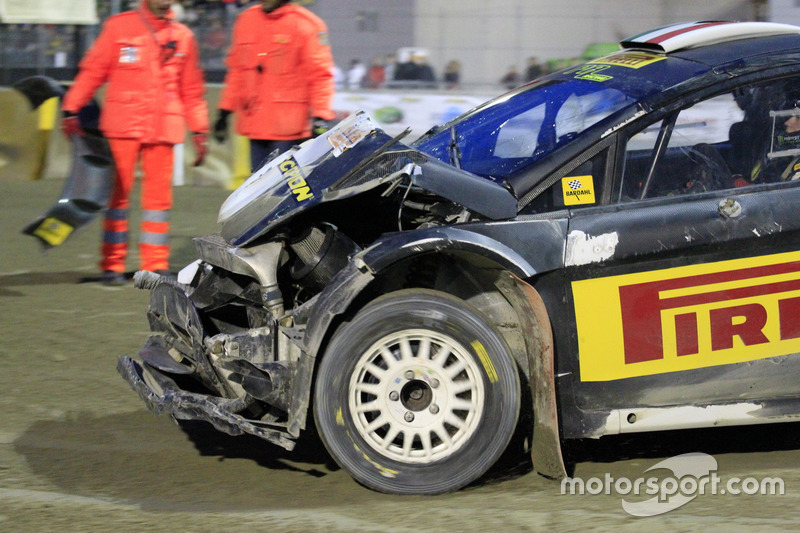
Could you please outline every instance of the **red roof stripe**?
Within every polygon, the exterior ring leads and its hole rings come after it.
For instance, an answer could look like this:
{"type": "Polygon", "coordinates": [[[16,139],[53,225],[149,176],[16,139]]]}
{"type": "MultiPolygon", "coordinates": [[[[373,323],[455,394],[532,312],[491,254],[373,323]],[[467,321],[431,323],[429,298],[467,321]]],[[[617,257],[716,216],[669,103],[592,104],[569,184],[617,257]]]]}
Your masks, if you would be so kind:
{"type": "Polygon", "coordinates": [[[729,24],[732,22],[723,21],[721,22],[714,22],[702,23],[679,29],[665,33],[645,42],[655,44],[659,44],[671,38],[693,31],[708,27],[725,24],[729,24]]]}

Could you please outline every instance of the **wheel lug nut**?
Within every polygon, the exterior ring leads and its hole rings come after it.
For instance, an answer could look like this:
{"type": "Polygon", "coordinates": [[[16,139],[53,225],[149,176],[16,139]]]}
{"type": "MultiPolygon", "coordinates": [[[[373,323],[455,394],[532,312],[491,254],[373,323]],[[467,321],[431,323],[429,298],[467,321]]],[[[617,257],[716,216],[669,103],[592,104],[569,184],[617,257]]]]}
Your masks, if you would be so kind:
{"type": "Polygon", "coordinates": [[[405,372],[405,377],[407,380],[411,380],[414,379],[415,373],[414,375],[414,371],[410,370],[409,370],[405,372]]]}
{"type": "Polygon", "coordinates": [[[434,378],[434,379],[431,380],[430,385],[433,389],[438,388],[439,384],[440,384],[439,380],[434,378]]]}
{"type": "Polygon", "coordinates": [[[393,391],[389,393],[389,399],[393,401],[397,401],[399,398],[399,393],[395,391],[393,391]]]}
{"type": "Polygon", "coordinates": [[[434,405],[431,405],[429,409],[432,414],[436,414],[439,412],[439,408],[437,405],[433,404],[434,405]]]}
{"type": "Polygon", "coordinates": [[[407,411],[404,416],[404,420],[407,422],[413,422],[413,421],[415,417],[413,413],[409,411],[407,411]]]}

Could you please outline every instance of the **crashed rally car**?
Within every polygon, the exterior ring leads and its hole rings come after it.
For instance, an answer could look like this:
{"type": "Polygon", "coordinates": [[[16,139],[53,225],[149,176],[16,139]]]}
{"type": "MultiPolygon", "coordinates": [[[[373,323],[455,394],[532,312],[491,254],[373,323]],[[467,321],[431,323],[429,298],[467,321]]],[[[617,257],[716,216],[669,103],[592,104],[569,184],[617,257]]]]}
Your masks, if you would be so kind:
{"type": "Polygon", "coordinates": [[[566,476],[562,442],[621,433],[792,420],[800,414],[800,216],[800,136],[792,126],[800,117],[800,28],[780,24],[705,22],[662,28],[621,42],[621,51],[531,82],[482,105],[410,142],[387,135],[366,113],[355,114],[324,135],[272,158],[228,198],[219,210],[219,234],[194,239],[200,258],[171,279],[140,271],[135,282],[152,293],[148,313],[152,334],[136,358],[120,357],[118,369],[154,413],[205,421],[232,435],[249,433],[288,450],[313,425],[333,458],[361,484],[384,493],[431,494],[456,490],[481,478],[513,442],[531,453],[534,469],[551,478],[566,476]]]}

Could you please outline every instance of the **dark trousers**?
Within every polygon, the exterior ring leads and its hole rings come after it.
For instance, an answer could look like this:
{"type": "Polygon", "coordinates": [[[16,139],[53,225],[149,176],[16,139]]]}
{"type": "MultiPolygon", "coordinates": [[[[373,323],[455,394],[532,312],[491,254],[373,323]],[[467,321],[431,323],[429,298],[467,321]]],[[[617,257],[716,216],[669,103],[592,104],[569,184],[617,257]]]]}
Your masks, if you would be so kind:
{"type": "Polygon", "coordinates": [[[303,142],[307,139],[288,140],[284,141],[272,140],[250,139],[250,147],[251,171],[254,172],[275,156],[289,149],[293,146],[303,142]]]}

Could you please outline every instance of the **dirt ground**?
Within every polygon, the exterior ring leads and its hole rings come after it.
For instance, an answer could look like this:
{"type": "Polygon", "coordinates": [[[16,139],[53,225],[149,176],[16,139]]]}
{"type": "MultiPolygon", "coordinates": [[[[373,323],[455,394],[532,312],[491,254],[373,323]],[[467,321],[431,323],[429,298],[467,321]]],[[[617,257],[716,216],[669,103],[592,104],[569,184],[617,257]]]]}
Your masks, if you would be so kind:
{"type": "MultiPolygon", "coordinates": [[[[576,478],[648,477],[647,469],[667,458],[686,452],[709,452],[718,462],[718,474],[722,479],[780,477],[785,485],[785,495],[703,494],[672,512],[638,519],[624,512],[620,494],[561,495],[560,485],[532,473],[529,464],[506,465],[482,482],[457,493],[433,497],[400,497],[378,494],[360,486],[334,465],[314,436],[306,436],[291,453],[254,438],[225,436],[202,424],[175,425],[169,418],[153,416],[115,371],[117,355],[137,353],[147,336],[146,310],[148,294],[131,286],[111,287],[81,281],[95,275],[100,224],[94,221],[60,247],[44,253],[37,241],[20,230],[54,203],[63,184],[58,180],[29,181],[0,179],[0,428],[0,531],[72,532],[99,531],[277,532],[572,531],[783,531],[800,529],[800,423],[609,438],[568,447],[568,456],[574,461],[576,478]]],[[[178,187],[172,230],[173,269],[194,260],[192,237],[215,232],[216,211],[228,192],[214,187],[178,187]]]]}

